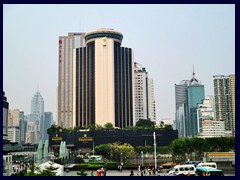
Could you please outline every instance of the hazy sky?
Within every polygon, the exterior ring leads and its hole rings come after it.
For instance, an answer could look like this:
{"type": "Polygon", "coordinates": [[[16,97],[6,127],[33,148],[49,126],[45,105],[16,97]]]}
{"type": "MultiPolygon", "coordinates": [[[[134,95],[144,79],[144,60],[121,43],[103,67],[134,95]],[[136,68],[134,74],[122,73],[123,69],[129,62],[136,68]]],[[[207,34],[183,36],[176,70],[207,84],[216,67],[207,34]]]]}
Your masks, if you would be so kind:
{"type": "Polygon", "coordinates": [[[214,4],[198,5],[166,5],[162,4],[146,5],[65,5],[3,5],[3,89],[10,104],[10,109],[19,109],[28,114],[30,114],[31,100],[37,90],[39,90],[44,99],[45,105],[45,112],[50,111],[54,113],[54,120],[56,120],[57,106],[58,64],[58,37],[66,35],[70,32],[85,32],[100,28],[112,28],[121,32],[124,36],[122,46],[133,48],[135,60],[146,67],[150,77],[154,79],[155,89],[156,113],[157,119],[162,118],[170,118],[175,119],[175,94],[174,83],[178,84],[182,80],[192,79],[193,63],[195,68],[195,75],[205,86],[205,95],[214,95],[213,86],[213,75],[224,75],[235,74],[235,5],[229,5],[225,4],[219,5],[214,4]]]}

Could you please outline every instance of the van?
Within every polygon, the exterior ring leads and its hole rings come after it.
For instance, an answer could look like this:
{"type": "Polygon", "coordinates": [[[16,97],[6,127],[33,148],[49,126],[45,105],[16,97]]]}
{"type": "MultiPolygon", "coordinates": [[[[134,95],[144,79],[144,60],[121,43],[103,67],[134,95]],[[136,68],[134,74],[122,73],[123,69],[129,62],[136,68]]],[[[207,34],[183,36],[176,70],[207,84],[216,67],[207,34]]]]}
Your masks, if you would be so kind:
{"type": "Polygon", "coordinates": [[[196,166],[201,167],[207,167],[216,168],[217,170],[217,166],[216,162],[206,162],[204,163],[200,163],[196,166]]]}
{"type": "Polygon", "coordinates": [[[168,175],[170,176],[174,175],[178,176],[185,175],[195,175],[196,168],[195,168],[194,164],[185,164],[183,165],[178,165],[174,166],[174,168],[170,171],[169,171],[168,175]]]}
{"type": "Polygon", "coordinates": [[[196,176],[224,176],[224,174],[222,170],[210,167],[202,167],[198,166],[197,168],[196,166],[196,176]]]}

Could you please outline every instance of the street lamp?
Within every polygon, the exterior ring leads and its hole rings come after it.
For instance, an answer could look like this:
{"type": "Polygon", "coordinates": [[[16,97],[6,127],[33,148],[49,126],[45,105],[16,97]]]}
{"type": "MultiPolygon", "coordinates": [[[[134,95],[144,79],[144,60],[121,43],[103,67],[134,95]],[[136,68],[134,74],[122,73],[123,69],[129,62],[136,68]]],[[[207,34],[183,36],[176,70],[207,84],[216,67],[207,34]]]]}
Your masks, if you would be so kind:
{"type": "Polygon", "coordinates": [[[154,144],[154,152],[155,166],[155,172],[157,168],[156,157],[156,137],[155,132],[153,132],[154,144]]]}
{"type": "Polygon", "coordinates": [[[121,154],[121,165],[123,165],[122,160],[122,151],[121,154]]]}
{"type": "Polygon", "coordinates": [[[142,168],[143,166],[143,151],[141,151],[142,164],[142,168]]]}

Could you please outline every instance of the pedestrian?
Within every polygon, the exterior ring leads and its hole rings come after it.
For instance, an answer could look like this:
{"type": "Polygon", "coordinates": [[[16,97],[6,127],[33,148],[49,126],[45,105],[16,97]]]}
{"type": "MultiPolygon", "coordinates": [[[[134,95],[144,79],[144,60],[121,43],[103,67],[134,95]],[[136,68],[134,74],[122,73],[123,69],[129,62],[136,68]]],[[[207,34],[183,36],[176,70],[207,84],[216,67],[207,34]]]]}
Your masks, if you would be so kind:
{"type": "Polygon", "coordinates": [[[141,170],[141,176],[143,176],[144,172],[144,170],[141,170]]]}
{"type": "Polygon", "coordinates": [[[97,176],[101,176],[101,170],[99,168],[97,171],[97,176]]]}
{"type": "Polygon", "coordinates": [[[130,175],[130,176],[134,176],[133,170],[131,170],[130,175]]]}

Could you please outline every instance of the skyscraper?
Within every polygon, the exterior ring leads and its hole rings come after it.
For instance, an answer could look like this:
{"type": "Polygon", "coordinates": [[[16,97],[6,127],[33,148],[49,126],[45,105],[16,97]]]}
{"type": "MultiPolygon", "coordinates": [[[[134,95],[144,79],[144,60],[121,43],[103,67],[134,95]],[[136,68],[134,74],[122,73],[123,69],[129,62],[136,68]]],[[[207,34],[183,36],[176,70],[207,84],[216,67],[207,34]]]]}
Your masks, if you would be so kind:
{"type": "Polygon", "coordinates": [[[152,121],[156,121],[155,110],[154,92],[154,88],[153,79],[152,79],[148,77],[148,73],[145,68],[141,67],[143,66],[136,62],[134,64],[134,75],[135,93],[135,114],[136,122],[140,119],[149,119],[152,121]]]}
{"type": "Polygon", "coordinates": [[[59,53],[58,60],[59,58],[58,65],[58,118],[58,125],[65,128],[73,127],[72,110],[72,94],[73,88],[72,90],[73,84],[72,85],[73,76],[72,78],[73,73],[72,69],[73,63],[73,49],[85,46],[85,44],[84,33],[68,33],[68,36],[61,36],[60,35],[58,44],[59,46],[58,55],[59,53]]]}
{"type": "Polygon", "coordinates": [[[112,123],[115,127],[121,127],[119,128],[135,125],[135,119],[134,90],[133,51],[131,48],[121,47],[123,36],[121,33],[112,29],[103,28],[88,32],[85,36],[86,47],[78,48],[74,50],[73,75],[73,126],[87,127],[90,125],[103,125],[108,122],[112,123]]]}
{"type": "Polygon", "coordinates": [[[175,95],[176,109],[175,116],[176,124],[176,128],[178,131],[178,137],[186,137],[186,128],[185,130],[186,125],[187,117],[188,119],[187,112],[187,88],[189,84],[189,80],[182,80],[179,84],[175,84],[175,95]]]}
{"type": "Polygon", "coordinates": [[[231,132],[233,136],[235,133],[235,75],[223,76],[225,75],[215,75],[214,78],[214,90],[215,100],[216,116],[216,120],[223,121],[225,122],[225,130],[231,132]]]}
{"type": "Polygon", "coordinates": [[[193,71],[193,76],[187,89],[187,103],[188,117],[186,125],[186,135],[190,137],[198,136],[197,135],[198,130],[197,117],[197,112],[198,104],[202,103],[205,97],[204,85],[203,85],[195,78],[195,74],[193,71]]]}
{"type": "Polygon", "coordinates": [[[186,80],[183,81],[178,85],[175,84],[175,88],[176,108],[176,128],[178,129],[179,133],[179,137],[193,137],[197,136],[198,129],[197,116],[197,112],[198,104],[201,103],[205,96],[204,87],[195,77],[195,74],[193,70],[193,75],[190,81],[186,80]]]}
{"type": "Polygon", "coordinates": [[[37,126],[37,130],[40,132],[40,136],[38,140],[42,139],[42,140],[46,139],[44,137],[44,101],[39,91],[38,89],[37,91],[33,97],[31,101],[31,115],[32,115],[31,117],[35,119],[31,120],[35,122],[37,126]]]}

